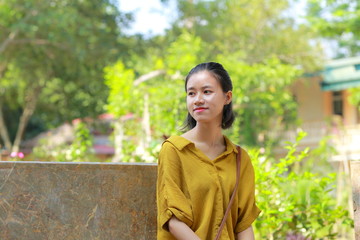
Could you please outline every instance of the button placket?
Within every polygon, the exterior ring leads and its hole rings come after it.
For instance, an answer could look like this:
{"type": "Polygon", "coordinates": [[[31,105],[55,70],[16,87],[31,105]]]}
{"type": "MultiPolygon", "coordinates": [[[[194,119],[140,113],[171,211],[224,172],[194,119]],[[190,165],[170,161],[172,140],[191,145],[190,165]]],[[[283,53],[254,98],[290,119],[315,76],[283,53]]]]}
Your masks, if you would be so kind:
{"type": "MultiPolygon", "coordinates": [[[[215,162],[216,161],[212,162],[213,170],[216,178],[217,188],[218,186],[217,201],[218,206],[223,210],[221,211],[217,211],[217,214],[216,219],[217,223],[216,234],[221,224],[223,217],[224,212],[225,214],[224,206],[224,202],[221,185],[221,180],[218,168],[216,166],[215,162]]],[[[221,235],[223,235],[225,229],[223,229],[223,231],[221,235]]],[[[227,233],[227,230],[226,231],[227,233]]]]}

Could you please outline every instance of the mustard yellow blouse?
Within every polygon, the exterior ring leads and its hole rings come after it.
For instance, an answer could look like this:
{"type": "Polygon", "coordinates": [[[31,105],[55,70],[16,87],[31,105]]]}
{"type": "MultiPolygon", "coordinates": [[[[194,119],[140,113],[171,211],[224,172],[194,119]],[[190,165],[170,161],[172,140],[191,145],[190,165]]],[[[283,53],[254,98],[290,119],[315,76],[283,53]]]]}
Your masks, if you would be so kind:
{"type": "MultiPolygon", "coordinates": [[[[226,142],[226,150],[214,160],[210,160],[203,152],[195,147],[194,143],[180,136],[172,136],[163,143],[159,156],[157,187],[157,207],[158,215],[157,240],[170,240],[175,239],[166,227],[166,224],[173,215],[186,224],[203,240],[212,240],[214,239],[227,207],[236,182],[236,157],[237,151],[236,147],[228,138],[224,137],[226,142]]],[[[256,219],[260,212],[255,203],[254,184],[254,170],[248,154],[242,148],[241,155],[241,162],[240,179],[238,193],[233,204],[225,226],[222,232],[221,239],[231,240],[235,239],[235,234],[244,230],[251,226],[252,222],[256,219]]]]}

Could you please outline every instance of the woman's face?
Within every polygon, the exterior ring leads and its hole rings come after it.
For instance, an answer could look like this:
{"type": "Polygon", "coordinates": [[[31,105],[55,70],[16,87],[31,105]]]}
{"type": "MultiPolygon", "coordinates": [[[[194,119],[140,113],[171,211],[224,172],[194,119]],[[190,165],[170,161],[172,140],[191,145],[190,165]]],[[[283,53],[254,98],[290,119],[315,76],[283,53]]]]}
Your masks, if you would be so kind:
{"type": "Polygon", "coordinates": [[[232,98],[232,91],[225,93],[217,79],[208,71],[205,70],[200,72],[194,73],[188,80],[186,88],[187,92],[187,107],[190,114],[198,123],[204,122],[206,123],[213,122],[217,122],[221,126],[224,105],[229,104],[232,98]]]}

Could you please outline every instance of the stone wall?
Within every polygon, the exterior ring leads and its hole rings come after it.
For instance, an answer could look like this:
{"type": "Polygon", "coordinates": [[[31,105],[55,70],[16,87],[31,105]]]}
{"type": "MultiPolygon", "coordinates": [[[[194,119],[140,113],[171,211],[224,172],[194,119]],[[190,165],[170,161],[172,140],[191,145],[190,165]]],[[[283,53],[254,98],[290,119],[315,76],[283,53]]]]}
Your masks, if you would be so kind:
{"type": "Polygon", "coordinates": [[[155,196],[156,184],[156,165],[144,164],[81,163],[56,163],[34,162],[0,162],[0,240],[39,240],[48,239],[55,240],[60,239],[65,240],[90,240],[94,239],[105,240],[120,239],[156,240],[156,200],[155,196]]]}
{"type": "Polygon", "coordinates": [[[356,240],[360,240],[360,161],[351,161],[351,176],[352,180],[353,200],[354,215],[355,233],[355,238],[356,240]]]}

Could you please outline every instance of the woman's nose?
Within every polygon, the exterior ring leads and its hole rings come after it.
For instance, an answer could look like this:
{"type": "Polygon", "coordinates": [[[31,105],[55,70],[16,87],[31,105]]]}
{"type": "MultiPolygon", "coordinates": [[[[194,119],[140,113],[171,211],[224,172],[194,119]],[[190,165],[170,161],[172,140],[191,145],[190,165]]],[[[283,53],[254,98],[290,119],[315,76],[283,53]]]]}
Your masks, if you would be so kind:
{"type": "Polygon", "coordinates": [[[203,95],[202,94],[198,94],[196,97],[195,101],[195,105],[199,105],[204,103],[203,95]]]}

